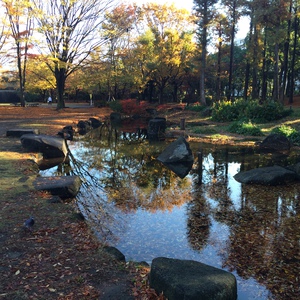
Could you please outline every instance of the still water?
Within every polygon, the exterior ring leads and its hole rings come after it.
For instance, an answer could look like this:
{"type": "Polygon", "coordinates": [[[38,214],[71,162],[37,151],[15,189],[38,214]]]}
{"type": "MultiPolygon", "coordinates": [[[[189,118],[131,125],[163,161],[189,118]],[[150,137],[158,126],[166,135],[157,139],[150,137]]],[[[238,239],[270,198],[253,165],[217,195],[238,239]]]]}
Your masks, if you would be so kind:
{"type": "Polygon", "coordinates": [[[194,143],[190,143],[195,161],[190,173],[182,180],[155,159],[170,141],[151,143],[133,134],[121,134],[117,132],[104,132],[95,130],[80,140],[69,144],[72,153],[71,168],[62,166],[41,172],[45,175],[62,172],[80,175],[85,180],[77,200],[79,207],[93,228],[100,240],[118,248],[129,260],[151,262],[153,258],[160,256],[175,258],[196,260],[231,272],[236,276],[238,285],[238,299],[300,299],[299,275],[300,271],[300,227],[299,184],[273,187],[242,185],[232,177],[241,170],[277,164],[282,165],[293,164],[298,161],[297,154],[287,156],[256,153],[253,149],[228,147],[194,143]]]}

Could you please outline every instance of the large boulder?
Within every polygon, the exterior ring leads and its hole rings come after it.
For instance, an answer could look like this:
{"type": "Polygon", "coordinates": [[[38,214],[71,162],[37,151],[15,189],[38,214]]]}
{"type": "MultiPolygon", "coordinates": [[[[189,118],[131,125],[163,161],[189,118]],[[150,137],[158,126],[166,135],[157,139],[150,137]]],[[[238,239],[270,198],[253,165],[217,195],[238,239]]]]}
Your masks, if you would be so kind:
{"type": "Polygon", "coordinates": [[[42,190],[49,191],[52,195],[56,195],[58,196],[62,199],[73,198],[77,195],[80,189],[81,185],[81,179],[77,176],[51,176],[47,177],[37,177],[35,181],[34,182],[34,187],[38,190],[42,190]]]}
{"type": "Polygon", "coordinates": [[[259,147],[261,150],[270,152],[277,151],[286,151],[290,150],[291,146],[291,144],[288,138],[280,134],[271,134],[265,138],[260,144],[259,147]]]}
{"type": "Polygon", "coordinates": [[[297,173],[293,171],[280,166],[276,166],[265,167],[253,169],[248,171],[244,171],[237,173],[234,177],[238,182],[248,184],[274,185],[286,184],[287,183],[292,182],[298,179],[297,173]]]}
{"type": "Polygon", "coordinates": [[[192,152],[188,143],[184,137],[179,137],[177,140],[168,145],[168,147],[164,149],[164,151],[159,155],[157,159],[163,163],[171,163],[182,162],[193,161],[193,157],[192,152]]]}
{"type": "Polygon", "coordinates": [[[192,167],[194,161],[192,152],[188,143],[184,137],[179,137],[177,140],[168,145],[168,147],[158,156],[157,160],[158,160],[175,173],[181,178],[184,178],[189,172],[192,167]]]}
{"type": "Polygon", "coordinates": [[[73,127],[70,125],[66,125],[68,126],[63,127],[63,129],[58,132],[57,135],[60,137],[65,139],[66,140],[71,140],[72,142],[74,135],[75,131],[73,127]]]}
{"type": "Polygon", "coordinates": [[[89,120],[93,129],[95,129],[101,127],[102,123],[100,120],[92,117],[93,118],[89,118],[89,120]]]}
{"type": "Polygon", "coordinates": [[[233,300],[237,299],[237,285],[235,276],[228,272],[202,263],[190,260],[183,260],[158,257],[153,260],[152,262],[150,274],[150,287],[154,288],[159,295],[163,291],[164,296],[170,300],[207,300],[211,299],[220,300],[233,300]]]}
{"type": "Polygon", "coordinates": [[[91,122],[92,121],[86,120],[79,120],[77,124],[78,132],[80,135],[84,135],[88,132],[93,129],[91,122]]]}
{"type": "Polygon", "coordinates": [[[58,137],[48,135],[30,134],[25,134],[21,136],[21,142],[23,147],[30,151],[34,152],[38,152],[42,153],[44,158],[51,158],[66,157],[68,153],[68,148],[65,139],[58,137]]]}

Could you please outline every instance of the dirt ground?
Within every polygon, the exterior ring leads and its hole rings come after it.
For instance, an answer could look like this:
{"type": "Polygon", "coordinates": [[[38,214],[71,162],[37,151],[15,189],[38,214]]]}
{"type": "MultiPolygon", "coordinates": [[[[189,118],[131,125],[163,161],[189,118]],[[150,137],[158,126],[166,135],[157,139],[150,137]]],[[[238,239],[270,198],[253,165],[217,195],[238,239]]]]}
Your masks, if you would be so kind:
{"type": "Polygon", "coordinates": [[[34,154],[26,152],[22,147],[18,138],[5,137],[7,130],[17,128],[32,128],[39,129],[42,134],[55,134],[65,126],[70,125],[75,126],[79,120],[86,120],[93,117],[103,120],[110,114],[109,108],[74,107],[57,111],[54,106],[16,108],[11,106],[0,107],[0,171],[1,175],[0,184],[0,203],[1,207],[0,230],[1,255],[0,260],[0,298],[9,300],[16,299],[105,299],[159,299],[155,292],[149,288],[147,278],[149,268],[141,267],[135,264],[122,262],[116,260],[104,250],[103,246],[96,239],[85,222],[80,219],[73,202],[64,203],[57,198],[45,192],[37,192],[32,187],[32,181],[37,175],[37,170],[32,162],[34,154]],[[23,223],[29,216],[34,216],[35,222],[32,232],[23,228],[23,223]]]}

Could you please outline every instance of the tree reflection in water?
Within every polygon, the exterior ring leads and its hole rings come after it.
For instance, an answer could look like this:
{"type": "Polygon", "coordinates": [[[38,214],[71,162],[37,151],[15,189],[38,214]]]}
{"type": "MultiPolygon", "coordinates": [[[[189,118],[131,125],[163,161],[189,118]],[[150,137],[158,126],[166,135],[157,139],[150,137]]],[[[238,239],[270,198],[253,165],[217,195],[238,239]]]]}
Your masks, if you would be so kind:
{"type": "Polygon", "coordinates": [[[211,145],[190,144],[196,157],[200,149],[201,164],[195,156],[195,163],[189,176],[183,179],[177,177],[155,159],[166,146],[164,143],[150,144],[146,141],[123,139],[121,134],[116,131],[112,134],[101,133],[94,131],[81,141],[73,144],[72,152],[76,158],[74,172],[84,177],[85,183],[78,199],[79,206],[100,238],[118,247],[128,259],[151,261],[155,256],[165,256],[198,260],[232,272],[237,278],[239,299],[300,299],[299,277],[300,265],[300,229],[299,184],[286,186],[270,187],[238,184],[233,177],[238,171],[274,164],[289,164],[297,162],[298,156],[279,156],[257,153],[251,149],[244,148],[218,147],[211,145]]]}

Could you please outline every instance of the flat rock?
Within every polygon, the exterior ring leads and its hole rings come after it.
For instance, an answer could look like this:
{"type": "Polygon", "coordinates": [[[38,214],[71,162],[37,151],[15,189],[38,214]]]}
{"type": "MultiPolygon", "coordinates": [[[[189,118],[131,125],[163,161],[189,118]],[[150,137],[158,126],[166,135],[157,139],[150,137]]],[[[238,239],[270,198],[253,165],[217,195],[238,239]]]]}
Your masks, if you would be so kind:
{"type": "Polygon", "coordinates": [[[39,130],[37,129],[26,129],[17,128],[13,129],[7,130],[6,135],[8,137],[20,137],[25,134],[39,134],[39,130]]]}
{"type": "Polygon", "coordinates": [[[169,259],[171,258],[158,257],[153,260],[150,273],[150,287],[154,288],[159,294],[163,292],[164,296],[170,300],[206,300],[210,299],[221,300],[233,300],[237,299],[237,285],[235,276],[229,272],[195,261],[189,260],[169,259]]]}
{"type": "Polygon", "coordinates": [[[238,173],[234,176],[235,180],[241,183],[250,184],[273,185],[277,185],[286,184],[294,181],[298,179],[297,173],[293,171],[280,166],[274,166],[258,168],[247,171],[243,171],[238,173]]]}
{"type": "Polygon", "coordinates": [[[51,158],[66,157],[68,153],[68,150],[66,142],[63,138],[54,136],[38,134],[25,134],[21,136],[21,142],[23,147],[30,151],[42,153],[44,158],[51,158]]]}
{"type": "Polygon", "coordinates": [[[81,184],[81,179],[77,176],[50,176],[48,177],[38,177],[34,182],[34,187],[38,190],[44,190],[48,191],[53,195],[58,195],[61,199],[74,198],[78,194],[81,184]]]}

